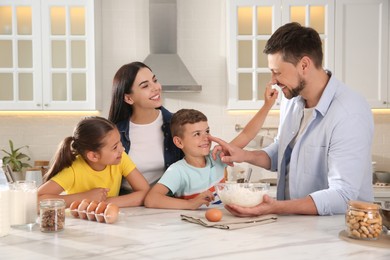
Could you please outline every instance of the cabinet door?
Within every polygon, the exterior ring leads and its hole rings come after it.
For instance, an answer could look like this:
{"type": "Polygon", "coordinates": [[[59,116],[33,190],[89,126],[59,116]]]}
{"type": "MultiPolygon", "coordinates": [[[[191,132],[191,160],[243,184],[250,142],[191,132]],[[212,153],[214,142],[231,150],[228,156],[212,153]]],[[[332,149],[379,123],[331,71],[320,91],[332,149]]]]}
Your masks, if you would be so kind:
{"type": "Polygon", "coordinates": [[[366,98],[372,108],[387,108],[388,96],[389,80],[388,82],[389,42],[388,36],[389,30],[389,11],[388,0],[336,0],[336,13],[335,70],[335,75],[366,98]]]}
{"type": "Polygon", "coordinates": [[[268,65],[267,56],[262,52],[266,42],[272,34],[281,24],[281,1],[269,0],[260,1],[252,0],[237,0],[228,2],[228,32],[229,42],[228,65],[228,76],[229,92],[228,109],[259,109],[263,103],[263,97],[266,84],[271,80],[271,74],[268,65]]]}
{"type": "Polygon", "coordinates": [[[0,110],[42,110],[42,95],[41,88],[42,84],[41,75],[41,56],[40,47],[41,43],[40,32],[40,12],[39,1],[25,0],[3,0],[0,4],[0,110]]]}
{"type": "Polygon", "coordinates": [[[94,16],[93,1],[89,0],[42,0],[42,18],[44,22],[42,23],[43,73],[43,106],[45,110],[82,110],[95,109],[95,82],[94,65],[95,61],[94,44],[94,16]]]}
{"type": "Polygon", "coordinates": [[[324,56],[323,63],[323,67],[332,71],[334,68],[334,0],[313,0],[309,1],[305,0],[283,0],[282,17],[282,24],[285,24],[289,22],[297,22],[304,26],[311,27],[315,29],[319,34],[322,42],[324,56]]]}
{"type": "Polygon", "coordinates": [[[96,110],[98,105],[96,96],[97,90],[95,78],[96,74],[95,57],[99,55],[95,45],[95,28],[101,28],[95,25],[95,19],[100,13],[100,0],[1,0],[0,5],[0,110],[96,110]]]}
{"type": "MultiPolygon", "coordinates": [[[[271,0],[260,1],[252,0],[233,0],[228,2],[229,34],[228,74],[229,92],[228,109],[259,109],[263,103],[263,95],[267,84],[271,78],[271,74],[268,65],[267,56],[262,52],[267,41],[276,29],[282,25],[289,22],[295,21],[305,26],[310,26],[314,28],[318,31],[323,42],[324,54],[324,67],[332,70],[333,66],[334,20],[333,16],[334,8],[334,0],[279,0],[281,1],[271,0]]],[[[279,108],[279,102],[276,102],[273,108],[279,108]]]]}

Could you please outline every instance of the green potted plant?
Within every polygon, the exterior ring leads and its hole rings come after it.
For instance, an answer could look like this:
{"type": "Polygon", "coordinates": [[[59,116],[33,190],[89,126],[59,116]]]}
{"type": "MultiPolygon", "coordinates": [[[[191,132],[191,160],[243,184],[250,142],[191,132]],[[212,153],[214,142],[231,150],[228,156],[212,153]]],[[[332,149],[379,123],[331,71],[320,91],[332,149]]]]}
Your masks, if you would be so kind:
{"type": "Polygon", "coordinates": [[[3,164],[4,166],[8,164],[11,168],[13,172],[12,176],[15,181],[18,180],[24,179],[23,174],[24,174],[23,170],[28,167],[32,166],[26,162],[30,160],[29,156],[21,152],[20,150],[24,148],[28,148],[27,144],[18,148],[14,148],[14,144],[10,139],[9,142],[9,151],[2,149],[2,152],[6,154],[3,158],[3,164]]]}

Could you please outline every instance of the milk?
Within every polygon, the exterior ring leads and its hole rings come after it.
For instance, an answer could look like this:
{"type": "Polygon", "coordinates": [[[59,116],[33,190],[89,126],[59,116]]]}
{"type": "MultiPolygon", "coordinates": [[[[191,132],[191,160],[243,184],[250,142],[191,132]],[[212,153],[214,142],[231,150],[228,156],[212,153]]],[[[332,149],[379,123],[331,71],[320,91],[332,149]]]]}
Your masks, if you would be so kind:
{"type": "Polygon", "coordinates": [[[10,224],[9,205],[9,187],[8,182],[6,179],[2,166],[2,160],[0,157],[0,237],[2,237],[8,234],[10,229],[10,224]]]}
{"type": "Polygon", "coordinates": [[[37,189],[34,181],[18,181],[12,184],[11,187],[9,196],[10,198],[9,202],[10,202],[9,208],[10,212],[10,222],[11,226],[17,226],[31,224],[35,224],[37,217],[37,189]]]}
{"type": "Polygon", "coordinates": [[[9,190],[0,190],[0,237],[2,237],[8,234],[10,230],[10,226],[9,209],[9,190]]]}

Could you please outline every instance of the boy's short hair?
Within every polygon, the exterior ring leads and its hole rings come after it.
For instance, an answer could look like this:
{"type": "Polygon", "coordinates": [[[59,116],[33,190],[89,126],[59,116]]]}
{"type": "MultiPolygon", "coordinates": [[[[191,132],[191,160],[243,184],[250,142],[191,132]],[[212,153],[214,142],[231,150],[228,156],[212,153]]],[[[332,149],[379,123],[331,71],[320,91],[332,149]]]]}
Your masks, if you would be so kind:
{"type": "Polygon", "coordinates": [[[174,113],[171,120],[170,128],[171,128],[172,137],[176,136],[181,137],[183,137],[184,129],[184,125],[188,124],[192,124],[204,121],[207,121],[207,117],[201,112],[197,110],[193,109],[181,109],[174,113]]]}

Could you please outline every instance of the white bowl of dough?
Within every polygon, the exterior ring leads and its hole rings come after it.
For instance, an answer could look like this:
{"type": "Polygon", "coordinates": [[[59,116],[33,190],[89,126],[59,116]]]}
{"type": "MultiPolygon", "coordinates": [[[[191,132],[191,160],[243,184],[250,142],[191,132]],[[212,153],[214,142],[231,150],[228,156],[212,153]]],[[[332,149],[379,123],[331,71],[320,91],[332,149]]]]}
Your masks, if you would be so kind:
{"type": "Polygon", "coordinates": [[[223,204],[228,205],[232,205],[232,204],[244,207],[253,207],[263,202],[263,196],[268,193],[270,187],[269,183],[218,183],[215,187],[217,193],[223,204]]]}

